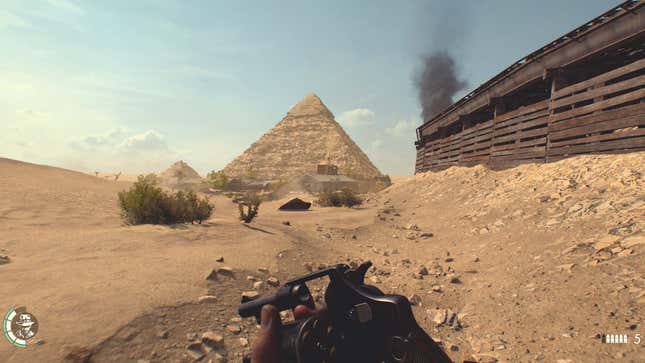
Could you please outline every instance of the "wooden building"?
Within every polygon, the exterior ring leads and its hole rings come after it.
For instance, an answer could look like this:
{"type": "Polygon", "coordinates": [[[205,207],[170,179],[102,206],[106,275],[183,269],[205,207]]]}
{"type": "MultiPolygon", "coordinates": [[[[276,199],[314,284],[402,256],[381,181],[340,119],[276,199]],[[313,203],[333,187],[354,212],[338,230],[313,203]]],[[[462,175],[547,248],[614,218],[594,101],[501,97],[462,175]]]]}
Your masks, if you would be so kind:
{"type": "Polygon", "coordinates": [[[623,3],[521,59],[418,128],[416,145],[417,155],[415,172],[440,170],[453,165],[487,164],[494,168],[504,168],[527,162],[552,162],[571,156],[589,153],[618,153],[645,150],[645,25],[643,0],[623,3]]]}

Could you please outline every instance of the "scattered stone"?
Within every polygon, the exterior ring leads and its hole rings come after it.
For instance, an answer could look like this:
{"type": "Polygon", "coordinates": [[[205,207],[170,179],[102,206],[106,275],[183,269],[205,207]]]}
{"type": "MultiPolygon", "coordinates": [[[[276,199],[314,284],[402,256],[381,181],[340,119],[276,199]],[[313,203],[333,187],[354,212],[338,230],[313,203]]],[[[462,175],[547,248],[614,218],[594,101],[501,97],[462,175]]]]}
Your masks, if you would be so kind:
{"type": "Polygon", "coordinates": [[[291,223],[288,221],[283,221],[282,224],[287,226],[291,226],[291,223]]]}
{"type": "Polygon", "coordinates": [[[233,269],[227,266],[222,266],[217,268],[217,274],[220,275],[234,278],[234,274],[233,269]]]}
{"type": "Polygon", "coordinates": [[[417,238],[417,237],[416,233],[412,232],[408,232],[406,235],[406,239],[413,240],[417,238]]]}
{"type": "Polygon", "coordinates": [[[262,268],[258,268],[258,270],[260,273],[269,274],[269,269],[265,267],[260,267],[262,268]]]}
{"type": "Polygon", "coordinates": [[[221,354],[216,352],[213,356],[209,363],[226,363],[227,361],[226,357],[225,357],[221,354]]]}
{"type": "Polygon", "coordinates": [[[452,276],[450,279],[450,283],[456,284],[460,284],[463,282],[461,281],[459,276],[452,276]]]}
{"type": "Polygon", "coordinates": [[[576,264],[572,263],[568,263],[570,264],[565,264],[557,266],[557,268],[558,270],[563,271],[571,272],[573,268],[576,264]]]}
{"type": "Polygon", "coordinates": [[[625,249],[618,253],[618,256],[622,257],[627,256],[633,253],[633,250],[629,249],[625,249]]]}
{"type": "Polygon", "coordinates": [[[205,279],[211,281],[216,281],[217,279],[217,269],[212,269],[207,275],[205,279]]]}
{"type": "Polygon", "coordinates": [[[203,358],[206,354],[206,353],[203,346],[201,342],[193,342],[187,346],[186,350],[189,356],[195,360],[199,360],[203,358]]]}
{"type": "Polygon", "coordinates": [[[478,233],[481,235],[489,233],[489,229],[485,227],[480,229],[479,229],[478,233]]]}
{"type": "Polygon", "coordinates": [[[454,258],[450,257],[448,259],[447,257],[444,261],[447,263],[455,261],[454,260],[454,258]]]}
{"type": "Polygon", "coordinates": [[[255,291],[245,291],[241,294],[243,301],[249,301],[257,299],[260,295],[259,292],[255,291]]]}
{"type": "Polygon", "coordinates": [[[615,236],[608,235],[601,239],[597,242],[594,245],[595,250],[598,251],[605,249],[609,247],[614,244],[617,240],[617,237],[615,236]]]}
{"type": "Polygon", "coordinates": [[[354,233],[351,237],[351,239],[352,239],[356,240],[357,238],[357,237],[354,233]]]}
{"type": "Polygon", "coordinates": [[[254,276],[248,275],[250,276],[246,276],[246,279],[249,281],[256,281],[259,279],[254,276]]]}
{"type": "Polygon", "coordinates": [[[573,360],[569,359],[559,359],[555,362],[558,363],[573,363],[573,360]]]}
{"type": "Polygon", "coordinates": [[[223,256],[219,256],[216,260],[216,262],[224,262],[224,258],[223,256]]]}
{"type": "Polygon", "coordinates": [[[471,359],[475,362],[480,363],[495,363],[499,362],[497,358],[487,354],[473,354],[471,359]]]}
{"type": "Polygon", "coordinates": [[[419,275],[424,276],[428,275],[429,273],[428,269],[424,266],[421,266],[421,267],[418,273],[419,275]]]}
{"type": "MultiPolygon", "coordinates": [[[[626,238],[622,240],[621,245],[625,248],[630,248],[640,244],[645,244],[645,235],[635,235],[627,237],[626,238]]],[[[2,256],[1,255],[0,258],[0,262],[2,258],[2,256]]]]}
{"type": "Polygon", "coordinates": [[[186,334],[186,337],[188,341],[197,341],[199,337],[198,337],[197,333],[191,332],[190,332],[186,334]]]}
{"type": "Polygon", "coordinates": [[[247,347],[249,344],[248,339],[241,337],[243,338],[239,338],[239,342],[242,347],[247,347]]]}
{"type": "Polygon", "coordinates": [[[257,281],[253,283],[253,288],[256,290],[260,290],[264,288],[264,282],[260,281],[257,281]]]}
{"type": "Polygon", "coordinates": [[[611,251],[613,254],[617,254],[621,252],[623,249],[622,247],[618,246],[613,248],[612,247],[611,251]]]}
{"type": "Polygon", "coordinates": [[[411,305],[421,305],[422,301],[420,296],[416,294],[413,294],[409,297],[409,301],[411,305]]]}
{"type": "Polygon", "coordinates": [[[280,285],[279,279],[273,276],[267,278],[266,282],[269,286],[276,287],[280,285]]]}
{"type": "Polygon", "coordinates": [[[213,303],[217,302],[217,297],[213,295],[203,295],[198,298],[198,303],[202,304],[209,303],[213,303]]]}
{"type": "Polygon", "coordinates": [[[408,224],[405,228],[405,229],[413,231],[419,231],[420,229],[416,224],[410,223],[412,224],[408,224]]]}
{"type": "Polygon", "coordinates": [[[426,238],[430,238],[434,236],[433,233],[428,232],[424,232],[422,233],[421,233],[420,237],[426,239],[426,238]]]}
{"type": "Polygon", "coordinates": [[[201,341],[206,345],[212,348],[222,348],[224,344],[224,339],[222,335],[218,334],[213,331],[208,331],[204,333],[203,333],[201,337],[201,341]]]}
{"type": "Polygon", "coordinates": [[[443,285],[434,285],[432,286],[432,290],[433,292],[442,293],[443,291],[443,285]]]}
{"type": "Polygon", "coordinates": [[[478,262],[480,262],[480,258],[478,257],[477,257],[472,261],[477,263],[478,262]]]}
{"type": "Polygon", "coordinates": [[[9,263],[11,259],[6,255],[0,255],[0,265],[7,264],[9,263]]]}
{"type": "Polygon", "coordinates": [[[230,324],[226,326],[226,329],[230,332],[234,334],[239,334],[241,331],[242,330],[240,326],[236,324],[230,324]]]}
{"type": "Polygon", "coordinates": [[[446,325],[448,326],[452,326],[456,328],[460,328],[461,326],[457,317],[456,313],[449,309],[430,309],[426,311],[426,312],[432,321],[438,326],[446,325]]]}

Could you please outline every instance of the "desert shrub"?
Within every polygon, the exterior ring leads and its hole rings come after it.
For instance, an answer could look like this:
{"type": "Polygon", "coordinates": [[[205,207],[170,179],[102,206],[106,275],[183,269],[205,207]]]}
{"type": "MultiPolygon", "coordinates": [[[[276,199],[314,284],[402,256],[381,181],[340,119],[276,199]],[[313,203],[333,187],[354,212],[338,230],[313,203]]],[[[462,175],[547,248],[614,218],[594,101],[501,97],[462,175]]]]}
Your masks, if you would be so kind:
{"type": "Polygon", "coordinates": [[[217,172],[213,170],[207,175],[207,179],[211,187],[215,189],[226,190],[227,190],[229,182],[229,180],[227,176],[224,172],[225,171],[217,171],[217,172]]]}
{"type": "Polygon", "coordinates": [[[184,223],[197,221],[200,225],[202,221],[208,219],[212,213],[213,206],[209,204],[207,198],[199,199],[194,191],[185,192],[179,191],[174,194],[169,194],[156,185],[155,181],[151,178],[140,176],[128,191],[122,191],[118,193],[118,202],[122,212],[122,216],[128,224],[165,224],[184,223]]]}
{"type": "Polygon", "coordinates": [[[238,207],[240,216],[240,220],[246,222],[244,223],[249,223],[258,215],[259,207],[261,203],[261,198],[257,194],[253,193],[247,193],[243,200],[238,201],[238,207]]]}
{"type": "Polygon", "coordinates": [[[320,193],[319,197],[316,203],[324,207],[340,207],[342,206],[351,207],[362,204],[362,199],[349,189],[343,189],[343,190],[332,192],[326,192],[320,193]]]}

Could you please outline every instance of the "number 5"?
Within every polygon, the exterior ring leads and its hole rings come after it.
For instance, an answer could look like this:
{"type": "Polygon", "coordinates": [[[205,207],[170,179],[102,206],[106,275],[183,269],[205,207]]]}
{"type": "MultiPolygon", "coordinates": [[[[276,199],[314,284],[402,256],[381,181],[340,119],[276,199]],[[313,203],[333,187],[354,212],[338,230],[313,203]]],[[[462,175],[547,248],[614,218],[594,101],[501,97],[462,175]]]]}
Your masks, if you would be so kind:
{"type": "Polygon", "coordinates": [[[641,334],[636,334],[634,340],[634,344],[640,344],[641,340],[641,334]]]}

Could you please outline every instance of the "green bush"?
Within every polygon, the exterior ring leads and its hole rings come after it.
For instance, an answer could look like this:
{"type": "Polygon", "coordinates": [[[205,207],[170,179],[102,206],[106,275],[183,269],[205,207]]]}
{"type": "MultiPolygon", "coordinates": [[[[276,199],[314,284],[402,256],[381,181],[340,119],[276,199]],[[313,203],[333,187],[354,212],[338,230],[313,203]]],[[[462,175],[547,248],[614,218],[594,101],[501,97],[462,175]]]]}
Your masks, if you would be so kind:
{"type": "Polygon", "coordinates": [[[243,200],[238,202],[238,207],[240,216],[240,220],[246,223],[250,223],[258,214],[259,207],[261,203],[261,198],[257,194],[253,193],[247,193],[243,200]]]}
{"type": "Polygon", "coordinates": [[[165,224],[201,222],[209,218],[212,213],[213,206],[209,204],[207,198],[199,199],[194,191],[185,192],[179,191],[174,194],[167,193],[157,186],[155,180],[149,177],[139,176],[137,180],[128,191],[122,191],[118,193],[118,202],[122,212],[122,216],[126,222],[133,225],[142,224],[165,224]]]}
{"type": "Polygon", "coordinates": [[[212,170],[207,176],[207,180],[211,187],[215,189],[223,190],[227,190],[229,182],[227,175],[222,171],[216,171],[212,170]]]}
{"type": "Polygon", "coordinates": [[[316,203],[324,207],[343,207],[341,206],[351,207],[362,204],[363,201],[360,197],[356,196],[354,192],[349,189],[343,189],[343,190],[332,192],[326,192],[320,193],[319,197],[316,203]]]}

